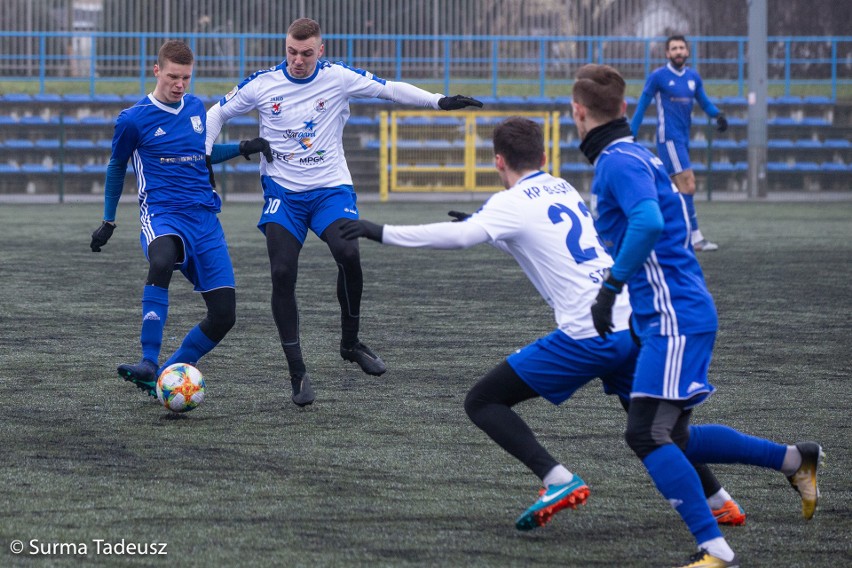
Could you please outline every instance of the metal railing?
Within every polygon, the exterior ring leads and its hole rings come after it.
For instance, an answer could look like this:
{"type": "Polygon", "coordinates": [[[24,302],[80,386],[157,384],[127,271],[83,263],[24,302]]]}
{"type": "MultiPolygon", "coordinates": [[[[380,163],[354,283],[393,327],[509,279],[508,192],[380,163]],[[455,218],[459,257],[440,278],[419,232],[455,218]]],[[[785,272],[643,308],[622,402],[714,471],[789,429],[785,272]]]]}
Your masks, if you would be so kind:
{"type": "MultiPolygon", "coordinates": [[[[548,96],[565,95],[575,69],[586,63],[604,63],[617,67],[633,87],[641,86],[651,70],[665,63],[660,51],[665,38],[641,38],[618,36],[465,36],[461,35],[325,34],[326,58],[369,70],[389,80],[403,80],[447,93],[462,89],[479,96],[548,96]]],[[[160,43],[176,37],[187,41],[196,53],[195,88],[219,92],[224,85],[236,83],[257,70],[274,65],[284,59],[282,34],[185,34],[90,32],[20,32],[0,31],[0,79],[3,92],[81,92],[91,94],[117,92],[149,92],[152,84],[151,71],[160,43]],[[121,37],[122,51],[106,47],[121,37]]],[[[770,37],[767,46],[770,88],[778,95],[790,95],[802,90],[836,99],[849,91],[852,84],[852,36],[814,37],[770,37]]],[[[743,36],[698,36],[690,38],[691,65],[700,70],[707,85],[726,85],[727,95],[745,96],[747,39],[743,36]]]]}

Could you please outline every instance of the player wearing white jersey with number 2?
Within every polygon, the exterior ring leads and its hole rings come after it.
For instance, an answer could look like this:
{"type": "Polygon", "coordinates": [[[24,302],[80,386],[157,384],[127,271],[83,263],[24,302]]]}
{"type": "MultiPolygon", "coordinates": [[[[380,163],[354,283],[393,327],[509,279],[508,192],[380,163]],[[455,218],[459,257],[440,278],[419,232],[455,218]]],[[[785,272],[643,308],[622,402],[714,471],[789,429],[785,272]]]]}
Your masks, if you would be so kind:
{"type": "MultiPolygon", "coordinates": [[[[465,248],[486,242],[512,255],[554,312],[558,329],[511,355],[476,383],[467,396],[464,406],[471,420],[511,455],[520,460],[541,479],[544,486],[539,499],[516,520],[518,530],[529,530],[545,524],[557,511],[584,503],[590,491],[586,483],[558,462],[541,446],[527,425],[511,408],[517,403],[540,396],[557,405],[570,398],[577,389],[599,377],[606,393],[618,395],[623,407],[627,408],[638,349],[629,333],[630,302],[620,295],[613,309],[615,333],[601,339],[592,322],[590,307],[613,262],[599,241],[589,210],[578,193],[568,182],[540,171],[546,160],[541,127],[528,119],[513,117],[496,126],[493,136],[495,166],[507,191],[496,193],[473,215],[451,212],[460,221],[410,226],[378,225],[367,220],[350,221],[340,229],[344,238],[366,237],[390,245],[444,249],[465,248]]],[[[722,489],[707,467],[699,466],[708,484],[722,489]]]]}
{"type": "Polygon", "coordinates": [[[406,83],[386,81],[362,70],[321,60],[324,50],[319,23],[303,17],[290,24],[286,41],[286,60],[270,69],[259,71],[246,79],[207,111],[207,147],[209,151],[227,120],[254,110],[258,112],[262,136],[270,141],[274,161],[260,165],[261,184],[264,194],[264,207],[258,226],[266,237],[273,283],[272,310],[289,368],[294,404],[304,406],[313,402],[314,392],[307,375],[299,338],[299,319],[295,293],[299,254],[309,229],[326,242],[338,266],[337,294],[341,309],[342,334],[340,352],[344,360],[357,363],[365,373],[378,376],[386,371],[386,364],[358,339],[360,310],[363,282],[358,243],[340,238],[338,228],[341,223],[358,218],[355,194],[344,154],[342,132],[350,115],[349,100],[355,98],[381,98],[405,104],[435,109],[454,110],[470,106],[482,107],[482,102],[460,95],[451,97],[430,93],[406,83]]]}

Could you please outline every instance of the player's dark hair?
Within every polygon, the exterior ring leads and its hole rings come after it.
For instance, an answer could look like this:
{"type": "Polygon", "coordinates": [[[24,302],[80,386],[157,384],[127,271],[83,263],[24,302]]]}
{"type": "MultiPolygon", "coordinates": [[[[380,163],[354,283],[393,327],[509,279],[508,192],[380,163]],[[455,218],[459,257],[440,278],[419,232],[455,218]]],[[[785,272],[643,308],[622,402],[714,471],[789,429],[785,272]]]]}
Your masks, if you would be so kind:
{"type": "Polygon", "coordinates": [[[667,52],[669,48],[669,44],[673,41],[681,41],[688,45],[688,43],[684,35],[672,35],[667,38],[665,46],[667,52]]]}
{"type": "Polygon", "coordinates": [[[493,134],[493,146],[495,155],[502,155],[506,163],[511,169],[519,172],[527,170],[537,170],[541,168],[542,157],[544,153],[544,143],[542,129],[540,125],[528,119],[520,117],[510,117],[495,127],[493,134]]]}
{"type": "Polygon", "coordinates": [[[617,70],[610,66],[597,64],[588,64],[583,66],[577,71],[572,91],[574,101],[586,107],[593,118],[602,121],[609,121],[621,117],[626,87],[626,83],[617,70]]]}
{"type": "Polygon", "coordinates": [[[301,18],[292,22],[289,27],[287,33],[291,38],[299,41],[303,41],[315,37],[321,37],[321,29],[319,23],[309,18],[301,18]]]}
{"type": "Polygon", "coordinates": [[[186,43],[176,40],[171,40],[164,43],[159,50],[158,55],[158,64],[161,68],[167,61],[181,65],[192,65],[194,60],[194,56],[192,51],[186,43]]]}

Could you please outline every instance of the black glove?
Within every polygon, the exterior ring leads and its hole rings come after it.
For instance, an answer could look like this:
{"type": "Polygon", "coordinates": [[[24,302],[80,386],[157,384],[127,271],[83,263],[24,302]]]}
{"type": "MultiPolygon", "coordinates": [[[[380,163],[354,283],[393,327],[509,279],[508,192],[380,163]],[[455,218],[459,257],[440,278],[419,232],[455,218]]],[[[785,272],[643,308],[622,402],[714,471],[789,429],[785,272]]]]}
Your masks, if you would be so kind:
{"type": "Polygon", "coordinates": [[[211,156],[209,154],[205,156],[205,162],[208,169],[209,180],[211,187],[215,188],[216,186],[211,156]]]}
{"type": "Polygon", "coordinates": [[[454,95],[456,96],[444,97],[438,101],[439,108],[446,111],[456,110],[471,106],[482,108],[484,104],[480,101],[463,95],[454,95]]]}
{"type": "Polygon", "coordinates": [[[458,222],[463,221],[470,217],[470,214],[458,211],[449,211],[447,214],[455,219],[451,222],[458,222]]]}
{"type": "Polygon", "coordinates": [[[92,239],[90,245],[92,252],[101,252],[101,247],[106,244],[112,235],[116,224],[105,221],[103,221],[101,225],[92,233],[92,239]]]}
{"type": "Polygon", "coordinates": [[[716,118],[717,130],[720,132],[725,132],[728,127],[728,122],[724,114],[720,113],[716,118]]]}
{"type": "Polygon", "coordinates": [[[591,311],[593,323],[596,330],[601,337],[605,338],[607,334],[612,332],[614,325],[612,319],[612,310],[617,295],[621,292],[624,283],[608,275],[607,279],[603,283],[595,301],[591,307],[591,311]]]}
{"type": "Polygon", "coordinates": [[[269,142],[265,138],[259,137],[254,139],[241,141],[239,145],[239,153],[249,160],[251,155],[257,153],[262,153],[269,164],[273,161],[273,157],[269,142]]]}
{"type": "Polygon", "coordinates": [[[341,237],[348,240],[353,240],[362,237],[382,243],[383,230],[384,226],[364,220],[352,220],[342,224],[339,229],[341,237]]]}

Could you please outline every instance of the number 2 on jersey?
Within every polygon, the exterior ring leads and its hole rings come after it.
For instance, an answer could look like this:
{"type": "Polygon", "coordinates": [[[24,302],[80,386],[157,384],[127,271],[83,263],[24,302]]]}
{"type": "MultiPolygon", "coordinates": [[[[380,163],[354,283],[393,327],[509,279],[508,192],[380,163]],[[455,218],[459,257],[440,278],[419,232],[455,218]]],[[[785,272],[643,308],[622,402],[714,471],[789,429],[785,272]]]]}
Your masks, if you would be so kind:
{"type": "MultiPolygon", "coordinates": [[[[582,227],[581,220],[574,211],[564,204],[558,203],[550,206],[548,213],[549,218],[554,225],[564,221],[563,215],[570,219],[571,225],[566,238],[566,243],[568,250],[572,257],[578,264],[598,258],[598,254],[595,248],[591,247],[583,249],[580,244],[580,240],[582,235],[582,227]]],[[[584,202],[579,202],[578,207],[583,215],[588,217],[590,213],[584,202]]]]}

